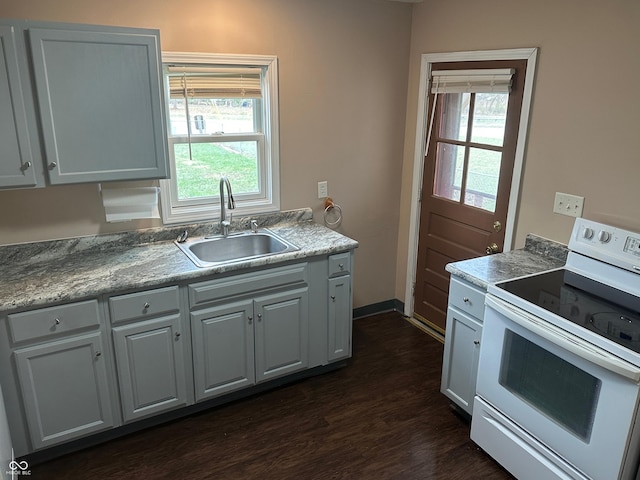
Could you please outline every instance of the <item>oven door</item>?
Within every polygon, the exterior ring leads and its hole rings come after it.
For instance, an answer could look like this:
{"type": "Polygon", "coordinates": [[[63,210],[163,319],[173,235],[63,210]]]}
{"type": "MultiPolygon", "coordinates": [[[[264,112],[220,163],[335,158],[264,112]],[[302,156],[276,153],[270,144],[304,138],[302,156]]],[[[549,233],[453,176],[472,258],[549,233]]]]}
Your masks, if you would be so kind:
{"type": "Polygon", "coordinates": [[[487,295],[477,386],[478,395],[532,437],[589,477],[596,479],[610,479],[627,478],[632,468],[635,474],[637,452],[635,448],[628,449],[634,430],[639,393],[640,369],[575,336],[491,295],[487,295]]]}

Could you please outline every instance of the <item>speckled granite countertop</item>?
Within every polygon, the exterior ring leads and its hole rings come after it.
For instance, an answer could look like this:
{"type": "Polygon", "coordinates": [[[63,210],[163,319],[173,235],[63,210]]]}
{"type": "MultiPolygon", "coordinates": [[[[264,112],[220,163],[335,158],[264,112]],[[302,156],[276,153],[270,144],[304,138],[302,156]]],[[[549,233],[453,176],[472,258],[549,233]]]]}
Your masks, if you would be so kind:
{"type": "Polygon", "coordinates": [[[567,246],[529,233],[526,238],[524,248],[503,253],[485,256],[462,261],[451,263],[446,266],[447,271],[485,290],[489,284],[561,267],[565,264],[568,252],[567,246]]]}
{"type": "Polygon", "coordinates": [[[358,247],[358,242],[314,222],[310,208],[269,215],[258,215],[234,220],[232,230],[249,230],[250,219],[257,219],[259,228],[267,228],[301,248],[297,251],[208,268],[197,267],[173,242],[180,232],[187,228],[191,239],[218,233],[218,223],[151,229],[129,232],[44,242],[0,246],[0,313],[92,298],[102,294],[149,288],[175,282],[197,280],[220,273],[280,263],[302,258],[348,251],[358,247]]]}

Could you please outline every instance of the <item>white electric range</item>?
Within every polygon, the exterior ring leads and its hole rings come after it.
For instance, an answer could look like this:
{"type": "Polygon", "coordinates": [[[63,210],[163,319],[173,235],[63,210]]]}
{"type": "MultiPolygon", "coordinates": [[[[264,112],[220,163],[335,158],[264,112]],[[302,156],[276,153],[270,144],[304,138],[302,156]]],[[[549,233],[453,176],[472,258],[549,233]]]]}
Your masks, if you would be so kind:
{"type": "Polygon", "coordinates": [[[592,479],[605,480],[637,478],[640,452],[640,424],[637,420],[640,401],[640,234],[579,218],[575,223],[569,245],[570,252],[565,267],[488,286],[477,383],[477,395],[474,401],[471,436],[474,441],[519,479],[592,479]]]}

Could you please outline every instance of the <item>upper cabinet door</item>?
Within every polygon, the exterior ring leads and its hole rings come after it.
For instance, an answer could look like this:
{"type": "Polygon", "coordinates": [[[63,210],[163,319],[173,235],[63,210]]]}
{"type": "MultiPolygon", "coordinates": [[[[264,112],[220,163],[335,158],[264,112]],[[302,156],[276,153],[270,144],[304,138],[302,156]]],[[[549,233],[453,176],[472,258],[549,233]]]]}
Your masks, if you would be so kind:
{"type": "Polygon", "coordinates": [[[60,26],[37,25],[28,27],[36,91],[49,184],[61,184],[157,178],[166,178],[168,173],[166,135],[162,101],[158,32],[154,30],[120,29],[106,27],[74,28],[68,25],[60,26]]]}
{"type": "MultiPolygon", "coordinates": [[[[36,162],[41,162],[40,158],[34,158],[34,151],[31,144],[33,135],[37,142],[37,133],[33,127],[29,128],[24,88],[28,88],[29,78],[22,78],[19,62],[19,58],[25,58],[18,54],[18,45],[16,41],[16,33],[13,26],[0,25],[0,185],[11,187],[28,187],[36,186],[36,162]]],[[[32,95],[30,89],[27,94],[32,95]]]]}

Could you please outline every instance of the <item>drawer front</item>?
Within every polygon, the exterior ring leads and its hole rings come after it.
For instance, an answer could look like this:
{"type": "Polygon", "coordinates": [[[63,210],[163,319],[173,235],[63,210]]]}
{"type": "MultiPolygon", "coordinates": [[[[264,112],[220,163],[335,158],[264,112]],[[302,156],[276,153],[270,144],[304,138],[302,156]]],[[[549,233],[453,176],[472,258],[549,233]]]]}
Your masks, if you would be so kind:
{"type": "Polygon", "coordinates": [[[65,333],[69,333],[92,327],[98,327],[101,323],[96,299],[83,302],[46,308],[37,310],[9,315],[8,320],[13,342],[20,342],[30,340],[42,339],[65,333]]]}
{"type": "Polygon", "coordinates": [[[189,285],[189,299],[191,307],[236,296],[243,295],[262,290],[307,282],[307,264],[303,263],[291,266],[275,268],[262,271],[236,275],[224,278],[189,285]]]}
{"type": "Polygon", "coordinates": [[[115,323],[137,319],[151,318],[160,315],[179,311],[179,291],[178,286],[174,286],[112,297],[109,300],[109,305],[112,323],[115,323]]]}
{"type": "Polygon", "coordinates": [[[454,306],[460,310],[482,320],[484,315],[484,301],[486,292],[472,285],[453,276],[451,278],[449,296],[449,304],[454,306]]]}
{"type": "Polygon", "coordinates": [[[329,276],[345,275],[350,273],[350,259],[351,253],[345,253],[337,254],[329,256],[329,276]]]}

